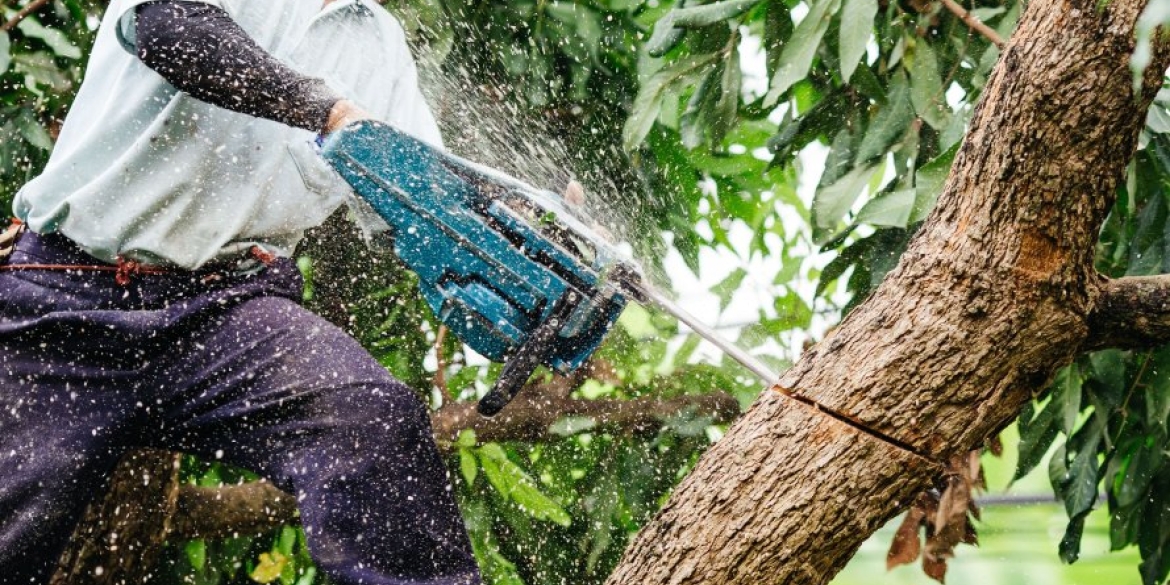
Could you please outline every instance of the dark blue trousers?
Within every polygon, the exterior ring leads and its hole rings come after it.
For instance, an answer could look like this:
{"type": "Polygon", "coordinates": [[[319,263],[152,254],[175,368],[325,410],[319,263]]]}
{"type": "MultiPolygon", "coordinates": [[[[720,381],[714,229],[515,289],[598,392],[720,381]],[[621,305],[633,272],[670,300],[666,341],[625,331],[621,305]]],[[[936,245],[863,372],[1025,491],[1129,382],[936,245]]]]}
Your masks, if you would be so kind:
{"type": "MultiPolygon", "coordinates": [[[[123,452],[139,446],[179,450],[253,469],[297,497],[312,554],[324,573],[339,585],[474,584],[480,580],[444,466],[434,444],[426,408],[344,332],[298,306],[302,280],[291,261],[280,260],[256,275],[210,278],[198,273],[141,274],[122,287],[109,272],[0,271],[0,584],[44,584],[87,502],[100,495],[104,481],[123,452]]],[[[63,238],[25,233],[9,263],[95,264],[63,238]]]]}

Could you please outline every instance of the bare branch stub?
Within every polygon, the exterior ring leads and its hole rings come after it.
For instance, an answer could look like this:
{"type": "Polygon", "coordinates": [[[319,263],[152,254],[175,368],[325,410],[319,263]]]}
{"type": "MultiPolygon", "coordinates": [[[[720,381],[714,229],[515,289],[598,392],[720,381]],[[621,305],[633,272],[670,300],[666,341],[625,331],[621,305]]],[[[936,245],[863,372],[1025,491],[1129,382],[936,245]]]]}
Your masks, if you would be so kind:
{"type": "Polygon", "coordinates": [[[1144,277],[1129,277],[1107,280],[1100,286],[1098,299],[1088,319],[1089,333],[1082,350],[1086,351],[1109,348],[1138,349],[1155,347],[1170,341],[1170,274],[1144,277]]]}

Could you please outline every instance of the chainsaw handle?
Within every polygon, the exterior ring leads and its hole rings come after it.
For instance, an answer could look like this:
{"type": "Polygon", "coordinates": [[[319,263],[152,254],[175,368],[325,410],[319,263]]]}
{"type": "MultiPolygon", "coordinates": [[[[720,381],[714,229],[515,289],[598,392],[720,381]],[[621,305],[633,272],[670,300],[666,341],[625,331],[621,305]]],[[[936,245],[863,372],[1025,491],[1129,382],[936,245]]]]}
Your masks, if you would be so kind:
{"type": "Polygon", "coordinates": [[[485,417],[492,417],[501,411],[517,394],[538,366],[547,359],[549,354],[556,346],[552,342],[579,298],[578,293],[570,292],[559,300],[549,317],[535,329],[529,337],[515,350],[510,358],[505,364],[492,390],[478,402],[477,411],[485,417]]]}
{"type": "Polygon", "coordinates": [[[477,412],[486,417],[492,417],[499,413],[515,397],[539,364],[541,357],[533,358],[521,354],[516,356],[507,362],[491,391],[480,400],[477,406],[477,412]]]}

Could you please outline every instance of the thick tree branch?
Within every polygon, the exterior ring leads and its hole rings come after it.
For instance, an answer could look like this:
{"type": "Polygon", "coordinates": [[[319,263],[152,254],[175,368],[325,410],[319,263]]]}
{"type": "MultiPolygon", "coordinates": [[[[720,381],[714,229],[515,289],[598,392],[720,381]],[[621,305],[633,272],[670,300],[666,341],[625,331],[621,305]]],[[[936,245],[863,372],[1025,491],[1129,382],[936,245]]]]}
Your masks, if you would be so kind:
{"type": "MultiPolygon", "coordinates": [[[[722,392],[660,400],[649,398],[630,400],[586,400],[570,399],[553,392],[544,392],[546,385],[534,385],[523,392],[497,417],[489,419],[476,414],[474,403],[453,403],[434,413],[431,419],[441,450],[449,451],[461,430],[473,429],[479,441],[537,441],[555,438],[548,427],[565,416],[589,417],[596,421],[595,429],[626,435],[633,435],[656,431],[671,417],[687,414],[698,417],[710,417],[714,423],[728,422],[739,413],[738,402],[729,394],[722,392]]],[[[173,539],[209,538],[261,533],[298,521],[296,499],[265,481],[212,488],[183,485],[179,489],[169,537],[173,539]]]]}
{"type": "Polygon", "coordinates": [[[1108,348],[1135,349],[1152,347],[1170,342],[1170,274],[1145,277],[1130,277],[1108,280],[1100,287],[1100,294],[1094,307],[1088,318],[1089,334],[1083,349],[1087,351],[1108,348]]]}
{"type": "Polygon", "coordinates": [[[297,521],[296,499],[265,480],[247,483],[218,487],[201,487],[186,485],[180,487],[171,535],[180,539],[229,537],[235,535],[259,534],[297,521]]]}
{"type": "Polygon", "coordinates": [[[932,483],[940,462],[973,448],[1017,416],[1023,403],[1049,384],[1056,370],[1075,359],[1090,329],[1086,319],[1096,305],[1100,280],[1093,266],[1095,244],[1170,57],[1156,50],[1141,92],[1135,95],[1129,61],[1133,51],[1135,23],[1150,0],[1030,0],[985,86],[935,208],[880,286],[820,343],[807,351],[779,382],[784,392],[766,392],[697,463],[656,517],[632,541],[607,585],[824,585],[871,534],[932,483]],[[911,452],[881,438],[891,436],[911,452]]]}

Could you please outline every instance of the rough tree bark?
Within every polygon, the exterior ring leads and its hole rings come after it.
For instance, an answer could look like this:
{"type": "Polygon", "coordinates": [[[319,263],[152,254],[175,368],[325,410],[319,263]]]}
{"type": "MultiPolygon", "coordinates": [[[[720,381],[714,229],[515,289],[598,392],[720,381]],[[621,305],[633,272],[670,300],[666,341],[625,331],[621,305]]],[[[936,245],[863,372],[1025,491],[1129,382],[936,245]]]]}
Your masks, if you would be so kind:
{"type": "Polygon", "coordinates": [[[1031,0],[989,80],[941,197],[898,265],[872,296],[786,373],[704,457],[659,514],[630,545],[608,585],[685,584],[826,584],[874,530],[886,522],[937,476],[941,461],[974,447],[1011,421],[1025,401],[1043,390],[1056,370],[1086,349],[1157,335],[1160,321],[1136,319],[1129,308],[1157,306],[1149,291],[1135,296],[1134,289],[1149,283],[1107,282],[1092,265],[1095,240],[1170,57],[1164,42],[1146,75],[1143,93],[1135,97],[1129,64],[1135,23],[1145,0],[1031,0]]]}
{"type": "Polygon", "coordinates": [[[178,479],[179,459],[176,454],[144,448],[131,454],[118,463],[106,498],[87,509],[85,517],[75,530],[69,547],[59,560],[59,566],[49,585],[76,585],[84,583],[101,582],[119,575],[132,574],[143,575],[137,582],[143,582],[155,565],[177,504],[179,489],[178,479]],[[134,506],[125,506],[124,502],[133,502],[134,506]]]}

